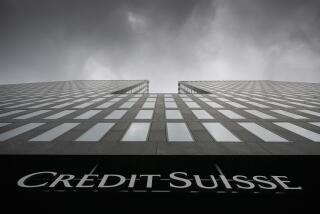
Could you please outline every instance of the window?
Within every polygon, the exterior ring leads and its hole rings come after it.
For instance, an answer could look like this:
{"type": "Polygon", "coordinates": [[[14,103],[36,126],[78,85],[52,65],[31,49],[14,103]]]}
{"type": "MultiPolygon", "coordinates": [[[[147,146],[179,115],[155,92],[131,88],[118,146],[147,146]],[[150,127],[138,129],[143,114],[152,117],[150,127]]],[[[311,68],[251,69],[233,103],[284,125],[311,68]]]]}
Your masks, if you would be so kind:
{"type": "Polygon", "coordinates": [[[98,98],[94,99],[89,101],[90,102],[99,102],[105,100],[104,98],[98,98]]]}
{"type": "Polygon", "coordinates": [[[266,142],[288,142],[287,140],[281,137],[266,129],[260,126],[255,123],[247,122],[243,123],[239,123],[239,125],[240,125],[261,139],[266,142]]]}
{"type": "Polygon", "coordinates": [[[117,102],[121,100],[123,98],[113,98],[108,102],[117,102]]]}
{"type": "Polygon", "coordinates": [[[76,111],[77,110],[65,110],[63,111],[62,111],[53,115],[47,117],[44,119],[58,119],[67,115],[76,111]]]}
{"type": "Polygon", "coordinates": [[[227,102],[228,104],[233,106],[237,108],[247,108],[247,107],[240,104],[236,102],[227,102]]]}
{"type": "Polygon", "coordinates": [[[294,107],[280,103],[276,102],[269,102],[267,103],[271,104],[285,108],[294,108],[294,107]]]}
{"type": "Polygon", "coordinates": [[[167,123],[167,131],[168,141],[171,142],[192,142],[193,140],[192,136],[188,129],[187,125],[184,123],[167,123]]]}
{"type": "Polygon", "coordinates": [[[114,102],[113,102],[107,101],[109,102],[106,102],[96,107],[94,107],[99,109],[101,109],[99,108],[103,109],[107,108],[114,104],[114,102]]]}
{"type": "Polygon", "coordinates": [[[151,110],[140,110],[136,116],[135,119],[152,119],[153,115],[153,112],[155,111],[151,110]]]}
{"type": "Polygon", "coordinates": [[[89,119],[94,116],[100,112],[102,111],[100,110],[90,110],[76,117],[75,119],[89,119]]]}
{"type": "Polygon", "coordinates": [[[218,110],[218,111],[227,117],[231,119],[245,119],[245,118],[238,114],[230,110],[218,110]]]}
{"type": "Polygon", "coordinates": [[[294,133],[304,137],[308,139],[316,142],[320,142],[320,134],[316,133],[301,127],[295,125],[290,123],[284,122],[277,122],[273,124],[275,124],[294,133]]]}
{"type": "Polygon", "coordinates": [[[256,98],[255,97],[251,98],[251,99],[263,102],[264,102],[268,101],[266,99],[256,98]]]}
{"type": "Polygon", "coordinates": [[[6,126],[10,124],[11,123],[0,123],[0,128],[6,126]]]}
{"type": "Polygon", "coordinates": [[[179,110],[167,110],[165,111],[166,115],[166,119],[183,119],[183,118],[179,110]]]}
{"type": "Polygon", "coordinates": [[[76,141],[98,141],[113,127],[114,123],[98,123],[95,125],[79,137],[76,141]]]}
{"type": "Polygon", "coordinates": [[[165,100],[164,98],[165,102],[172,102],[176,101],[172,98],[165,98],[165,100]]]}
{"type": "Polygon", "coordinates": [[[199,94],[194,94],[193,96],[201,98],[199,97],[203,97],[203,95],[199,94]]]}
{"type": "Polygon", "coordinates": [[[255,110],[245,110],[245,111],[258,117],[262,119],[277,119],[274,117],[259,111],[255,110]]]}
{"type": "Polygon", "coordinates": [[[320,127],[320,122],[310,122],[310,124],[320,127]]]}
{"type": "Polygon", "coordinates": [[[249,102],[249,100],[242,98],[233,98],[235,99],[242,102],[249,102]]]}
{"type": "Polygon", "coordinates": [[[148,123],[131,123],[130,127],[129,127],[124,136],[122,139],[122,141],[146,141],[148,136],[150,125],[149,121],[148,123]]]}
{"type": "Polygon", "coordinates": [[[106,117],[104,118],[107,119],[120,119],[126,114],[127,110],[115,110],[106,117]]]}
{"type": "Polygon", "coordinates": [[[210,115],[207,111],[203,110],[192,110],[193,114],[198,118],[196,119],[214,119],[212,115],[210,115]]]}
{"type": "Polygon", "coordinates": [[[14,118],[16,119],[27,119],[43,114],[48,112],[51,110],[40,110],[35,112],[34,112],[24,115],[14,118]]]}
{"type": "Polygon", "coordinates": [[[225,108],[219,104],[215,102],[206,102],[206,105],[207,103],[210,107],[215,108],[225,108]]]}
{"type": "Polygon", "coordinates": [[[318,112],[313,111],[309,110],[298,110],[298,111],[308,114],[320,117],[320,113],[318,112]]]}
{"type": "Polygon", "coordinates": [[[134,102],[138,101],[139,98],[131,98],[127,101],[130,102],[134,102]]]}
{"type": "Polygon", "coordinates": [[[190,98],[184,98],[183,96],[182,100],[185,102],[191,102],[194,101],[190,98]]]}
{"type": "Polygon", "coordinates": [[[246,103],[256,106],[260,108],[269,108],[271,107],[255,102],[250,102],[252,101],[246,103]]]}
{"type": "Polygon", "coordinates": [[[213,94],[209,94],[210,97],[217,97],[217,95],[213,94]]]}
{"type": "Polygon", "coordinates": [[[49,130],[38,136],[28,141],[51,141],[55,139],[72,129],[78,125],[80,124],[78,123],[64,123],[54,128],[49,130]]]}
{"type": "Polygon", "coordinates": [[[30,108],[39,108],[53,104],[54,103],[48,102],[50,103],[45,103],[33,106],[27,107],[30,108]]]}
{"type": "Polygon", "coordinates": [[[310,105],[305,104],[297,102],[289,102],[287,103],[294,104],[300,106],[311,108],[318,108],[316,106],[310,105]]]}
{"type": "Polygon", "coordinates": [[[292,113],[286,111],[280,110],[270,110],[279,114],[281,114],[294,119],[308,119],[308,118],[292,113]]]}
{"type": "Polygon", "coordinates": [[[23,112],[24,111],[26,110],[13,110],[15,111],[10,111],[5,113],[1,113],[0,116],[0,117],[4,117],[19,113],[23,112]]]}
{"type": "Polygon", "coordinates": [[[72,102],[69,102],[65,103],[54,106],[50,107],[56,109],[63,108],[70,105],[75,104],[72,102]]]}
{"type": "MultiPolygon", "coordinates": [[[[77,99],[72,101],[73,102],[80,102],[88,100],[90,98],[81,98],[77,99]]],[[[59,102],[62,102],[62,100],[59,100],[59,102]]],[[[68,98],[67,100],[69,100],[68,98]]]]}
{"type": "Polygon", "coordinates": [[[20,127],[10,130],[1,134],[0,135],[0,141],[5,141],[19,135],[29,131],[38,127],[44,124],[45,123],[30,123],[25,125],[24,125],[20,127]]]}
{"type": "Polygon", "coordinates": [[[223,102],[229,102],[231,100],[224,98],[216,98],[219,100],[223,102]]]}
{"type": "Polygon", "coordinates": [[[127,109],[132,107],[135,103],[136,102],[126,102],[124,103],[118,108],[123,109],[127,109]]]}
{"type": "Polygon", "coordinates": [[[207,98],[199,98],[201,101],[206,102],[210,102],[211,100],[207,98]]]}
{"type": "Polygon", "coordinates": [[[219,123],[214,123],[204,122],[206,123],[202,123],[206,129],[214,139],[218,142],[240,142],[240,140],[235,136],[227,129],[221,124],[219,123]]]}
{"type": "Polygon", "coordinates": [[[23,107],[24,106],[34,104],[32,103],[24,103],[20,104],[12,106],[6,107],[7,108],[14,108],[23,107]]]}
{"type": "Polygon", "coordinates": [[[148,98],[147,97],[146,102],[155,102],[156,100],[156,98],[148,98]]]}
{"type": "Polygon", "coordinates": [[[4,103],[0,104],[0,107],[7,105],[11,105],[15,103],[9,102],[11,103],[4,103]]]}
{"type": "Polygon", "coordinates": [[[317,102],[314,101],[310,102],[310,103],[318,105],[320,105],[320,102],[317,102]]]}
{"type": "Polygon", "coordinates": [[[142,108],[146,109],[144,108],[155,108],[155,102],[145,102],[142,107],[142,108]]]}
{"type": "Polygon", "coordinates": [[[72,108],[82,109],[94,104],[94,102],[86,102],[84,103],[83,103],[72,108]]]}
{"type": "Polygon", "coordinates": [[[178,108],[176,102],[165,102],[165,108],[178,108]]]}
{"type": "Polygon", "coordinates": [[[195,102],[185,102],[186,105],[190,108],[202,108],[195,102]]]}

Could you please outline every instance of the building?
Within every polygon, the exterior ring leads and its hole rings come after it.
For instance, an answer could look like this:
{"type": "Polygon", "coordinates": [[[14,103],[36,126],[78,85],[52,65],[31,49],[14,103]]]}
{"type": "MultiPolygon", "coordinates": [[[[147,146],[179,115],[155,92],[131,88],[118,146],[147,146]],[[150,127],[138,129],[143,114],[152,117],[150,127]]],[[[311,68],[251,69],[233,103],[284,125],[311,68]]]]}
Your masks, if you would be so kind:
{"type": "MultiPolygon", "coordinates": [[[[168,175],[172,171],[184,171],[201,175],[212,172],[222,176],[224,172],[229,175],[241,174],[256,175],[266,174],[266,176],[278,174],[290,177],[293,186],[304,188],[293,194],[285,188],[277,187],[273,194],[255,185],[251,194],[243,194],[239,185],[233,184],[235,189],[219,189],[208,197],[191,196],[198,205],[206,202],[213,197],[226,203],[230,198],[229,193],[238,193],[239,200],[257,194],[268,202],[283,204],[295,202],[312,196],[320,188],[312,186],[318,182],[311,176],[303,176],[310,173],[310,165],[319,163],[320,145],[320,84],[267,81],[185,81],[179,82],[179,94],[148,94],[148,81],[65,81],[60,82],[20,84],[0,86],[0,151],[2,163],[10,161],[11,165],[2,165],[4,171],[16,170],[12,179],[16,179],[31,171],[42,171],[51,169],[55,171],[67,171],[76,175],[87,172],[102,174],[110,171],[129,177],[138,173],[168,175]]],[[[144,186],[131,189],[123,187],[123,192],[146,192],[148,197],[158,193],[173,192],[167,185],[155,185],[151,188],[144,186]]],[[[179,198],[190,198],[189,193],[202,192],[198,187],[192,185],[188,190],[163,196],[171,203],[179,198]]],[[[123,195],[119,196],[111,194],[110,198],[122,199],[123,195]]],[[[9,184],[7,191],[12,191],[9,184]]]]}
{"type": "Polygon", "coordinates": [[[287,83],[268,81],[235,81],[179,82],[180,94],[148,94],[148,83],[144,81],[72,81],[47,83],[8,85],[1,87],[1,114],[0,153],[9,154],[88,154],[183,155],[286,155],[320,154],[320,138],[319,129],[320,123],[319,100],[320,84],[287,83]]]}
{"type": "Polygon", "coordinates": [[[74,81],[64,81],[50,82],[32,83],[16,84],[0,85],[0,95],[3,102],[9,99],[19,97],[28,97],[39,96],[41,99],[41,96],[67,96],[68,94],[72,94],[72,96],[77,96],[83,92],[90,96],[96,93],[118,94],[133,93],[148,93],[149,87],[149,81],[145,80],[86,80],[84,81],[78,80],[74,81]]]}
{"type": "MultiPolygon", "coordinates": [[[[319,100],[320,88],[320,84],[270,81],[181,81],[179,84],[179,94],[191,94],[207,104],[204,109],[210,112],[212,116],[216,116],[214,121],[220,123],[227,128],[232,133],[225,132],[224,138],[228,136],[232,142],[238,141],[246,144],[244,147],[254,152],[250,154],[280,154],[284,155],[295,154],[319,154],[319,143],[320,139],[319,130],[319,112],[320,104],[319,100]],[[256,145],[261,145],[264,151],[257,148],[256,145]],[[231,137],[231,133],[235,136],[231,137]]],[[[211,127],[213,131],[219,127],[211,127]]],[[[242,151],[238,153],[251,153],[242,151]]],[[[223,142],[229,139],[221,140],[223,142]]]]}

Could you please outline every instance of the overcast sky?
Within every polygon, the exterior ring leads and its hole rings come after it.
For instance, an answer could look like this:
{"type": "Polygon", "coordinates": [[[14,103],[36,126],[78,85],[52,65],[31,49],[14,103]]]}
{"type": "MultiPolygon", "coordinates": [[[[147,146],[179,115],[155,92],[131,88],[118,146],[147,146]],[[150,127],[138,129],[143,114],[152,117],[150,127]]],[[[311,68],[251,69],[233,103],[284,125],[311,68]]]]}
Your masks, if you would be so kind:
{"type": "Polygon", "coordinates": [[[294,81],[320,82],[320,0],[136,0],[112,0],[0,0],[0,84],[43,81],[86,79],[150,79],[151,92],[177,92],[177,81],[182,80],[227,80],[264,79],[294,81]]]}

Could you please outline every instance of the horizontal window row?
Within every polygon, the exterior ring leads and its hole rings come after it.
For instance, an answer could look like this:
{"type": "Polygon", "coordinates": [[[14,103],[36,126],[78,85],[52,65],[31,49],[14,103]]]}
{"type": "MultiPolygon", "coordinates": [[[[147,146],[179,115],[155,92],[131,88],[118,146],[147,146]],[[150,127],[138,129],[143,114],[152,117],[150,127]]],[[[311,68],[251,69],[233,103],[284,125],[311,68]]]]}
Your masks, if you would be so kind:
{"type": "MultiPolygon", "coordinates": [[[[283,116],[294,119],[309,119],[309,117],[303,116],[299,114],[299,112],[313,116],[320,117],[320,112],[313,111],[309,110],[297,110],[298,114],[282,110],[269,110],[272,115],[256,110],[245,110],[244,111],[261,119],[270,120],[280,118],[278,117],[283,116]]],[[[217,111],[226,117],[230,119],[236,119],[234,120],[243,119],[247,119],[246,117],[236,112],[231,110],[217,109],[217,111]]],[[[215,119],[210,113],[205,110],[201,109],[191,109],[191,111],[197,119],[215,119]]],[[[165,119],[183,119],[183,115],[181,113],[179,109],[165,109],[165,119]]],[[[12,118],[21,120],[28,119],[52,112],[49,110],[39,110],[34,112],[29,113],[19,116],[12,118]]],[[[122,109],[120,108],[111,112],[108,116],[104,117],[106,119],[121,119],[128,111],[128,109],[122,109]]],[[[142,108],[138,113],[135,119],[152,119],[154,110],[152,109],[146,109],[142,108]]],[[[61,118],[77,111],[78,110],[64,110],[62,111],[43,118],[44,119],[50,119],[52,120],[61,118]]],[[[89,110],[74,118],[75,119],[89,119],[93,117],[103,110],[93,109],[95,110],[89,110]]],[[[14,110],[4,113],[0,113],[0,118],[12,116],[16,114],[19,114],[27,110],[14,110]]]]}
{"type": "MultiPolygon", "coordinates": [[[[314,108],[319,108],[320,102],[316,102],[314,101],[307,104],[305,100],[293,99],[298,101],[290,101],[282,99],[272,98],[263,99],[259,98],[251,97],[245,99],[243,98],[234,97],[233,99],[242,102],[242,104],[234,101],[231,101],[230,98],[213,97],[212,94],[210,95],[211,99],[207,97],[198,97],[199,100],[206,103],[214,108],[225,108],[222,105],[217,103],[216,101],[226,104],[235,108],[250,108],[250,106],[261,108],[274,108],[274,106],[278,107],[287,108],[295,108],[299,107],[314,108]]],[[[22,103],[15,104],[11,102],[4,103],[0,103],[0,107],[7,108],[11,109],[24,107],[31,108],[41,108],[45,107],[50,106],[50,108],[57,109],[66,107],[70,107],[78,109],[86,108],[104,100],[106,98],[96,98],[89,101],[87,97],[83,97],[75,100],[71,98],[67,98],[61,99],[51,98],[43,99],[31,102],[26,101],[32,101],[32,99],[20,100],[15,102],[24,102],[22,103]],[[34,103],[40,102],[44,102],[46,101],[50,101],[48,102],[34,105],[34,103]],[[76,103],[80,102],[86,101],[86,102],[79,104],[76,103]]],[[[117,97],[113,97],[105,103],[101,104],[94,108],[107,108],[125,98],[121,94],[117,97]]],[[[182,95],[179,95],[181,98],[189,108],[200,108],[198,104],[195,100],[190,97],[182,97],[182,95]]],[[[140,99],[142,95],[139,97],[135,96],[128,99],[122,108],[129,108],[136,102],[140,99]]],[[[167,108],[176,108],[175,106],[169,107],[170,103],[176,101],[176,99],[172,97],[166,97],[169,95],[165,95],[164,100],[167,108]]],[[[147,102],[156,102],[157,97],[150,95],[144,100],[147,102]]]]}
{"type": "MultiPolygon", "coordinates": [[[[226,126],[221,123],[215,122],[203,122],[202,124],[205,129],[216,142],[243,142],[235,133],[238,131],[233,130],[229,130],[226,126]]],[[[252,122],[237,122],[241,127],[265,142],[288,142],[289,140],[269,129],[252,122]]],[[[193,142],[194,139],[186,123],[182,122],[167,122],[166,125],[167,141],[172,142],[193,142]]],[[[126,131],[121,141],[147,141],[151,126],[151,122],[132,122],[126,131]]],[[[95,141],[97,142],[111,130],[115,123],[97,123],[83,133],[74,141],[95,141]]],[[[52,141],[80,125],[80,123],[63,123],[29,140],[30,141],[52,141]]],[[[297,125],[286,122],[274,122],[273,124],[286,130],[315,142],[320,142],[320,134],[297,125]]],[[[45,124],[46,123],[30,123],[4,132],[0,134],[0,142],[6,141],[26,132],[31,131],[45,124]]],[[[320,122],[311,122],[310,124],[320,127],[320,122]]],[[[7,123],[0,123],[0,128],[9,124],[7,123]]]]}

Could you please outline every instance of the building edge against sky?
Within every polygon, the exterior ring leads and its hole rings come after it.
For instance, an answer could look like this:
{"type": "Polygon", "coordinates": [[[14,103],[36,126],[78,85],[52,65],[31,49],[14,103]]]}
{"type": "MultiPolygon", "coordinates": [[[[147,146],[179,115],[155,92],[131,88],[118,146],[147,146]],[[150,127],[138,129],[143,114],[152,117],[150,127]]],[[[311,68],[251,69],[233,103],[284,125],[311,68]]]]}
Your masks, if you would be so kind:
{"type": "Polygon", "coordinates": [[[29,86],[37,86],[37,90],[41,91],[35,91],[31,90],[30,93],[42,93],[41,89],[42,90],[46,91],[52,89],[56,90],[60,89],[69,90],[91,90],[92,87],[97,88],[101,88],[104,92],[112,94],[138,93],[149,93],[149,80],[74,80],[70,81],[61,81],[39,82],[26,83],[8,84],[0,84],[0,95],[4,93],[8,96],[13,96],[20,93],[24,89],[29,89],[29,86]]]}

